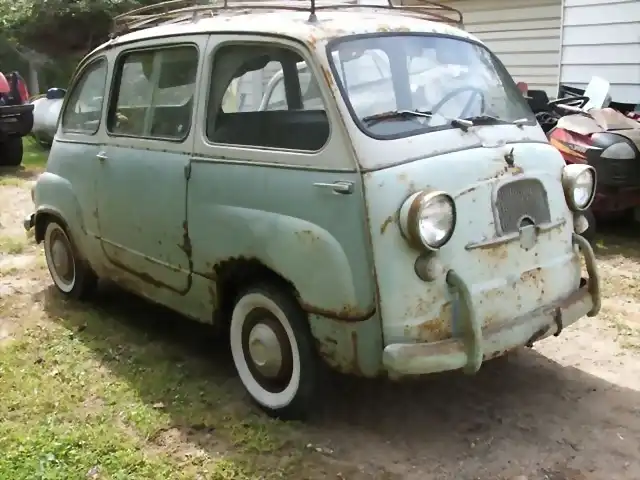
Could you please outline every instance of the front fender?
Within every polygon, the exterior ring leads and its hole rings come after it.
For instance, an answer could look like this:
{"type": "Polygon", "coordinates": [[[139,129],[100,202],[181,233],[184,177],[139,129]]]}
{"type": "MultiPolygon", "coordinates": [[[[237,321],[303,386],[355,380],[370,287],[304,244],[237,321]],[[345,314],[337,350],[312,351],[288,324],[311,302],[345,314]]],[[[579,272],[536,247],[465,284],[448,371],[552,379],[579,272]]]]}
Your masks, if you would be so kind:
{"type": "Polygon", "coordinates": [[[36,232],[36,241],[42,241],[44,234],[43,224],[39,220],[46,214],[57,216],[64,222],[77,247],[83,251],[83,243],[86,232],[81,208],[78,200],[69,181],[55,174],[48,172],[44,172],[39,177],[34,188],[35,220],[36,232]]]}
{"type": "Polygon", "coordinates": [[[259,259],[266,265],[293,283],[299,295],[302,307],[310,313],[337,319],[352,320],[364,319],[373,313],[373,304],[364,306],[358,300],[355,289],[355,280],[348,257],[339,242],[326,230],[305,220],[286,216],[272,215],[269,232],[264,250],[264,258],[259,259]]]}

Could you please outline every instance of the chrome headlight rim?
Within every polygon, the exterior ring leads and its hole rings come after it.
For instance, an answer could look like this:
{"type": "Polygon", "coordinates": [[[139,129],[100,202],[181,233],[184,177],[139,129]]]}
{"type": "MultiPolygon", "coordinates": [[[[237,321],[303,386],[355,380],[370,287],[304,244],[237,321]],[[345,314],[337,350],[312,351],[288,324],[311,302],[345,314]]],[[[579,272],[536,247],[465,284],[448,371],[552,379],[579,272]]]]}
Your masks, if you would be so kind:
{"type": "Polygon", "coordinates": [[[455,202],[452,196],[443,191],[435,190],[424,190],[415,193],[408,197],[403,204],[400,211],[400,223],[401,231],[406,239],[414,248],[433,252],[439,250],[449,242],[455,231],[457,223],[457,210],[455,202]],[[420,232],[420,223],[422,210],[432,202],[438,199],[444,199],[449,205],[451,209],[451,226],[444,237],[435,244],[431,244],[424,240],[420,232]]]}
{"type": "Polygon", "coordinates": [[[583,164],[571,164],[564,166],[562,174],[562,184],[566,202],[570,209],[575,212],[582,212],[588,210],[595,198],[597,179],[596,171],[592,166],[583,164]],[[591,190],[587,201],[583,205],[578,205],[575,201],[575,197],[574,195],[578,179],[584,174],[591,175],[591,190]]]}

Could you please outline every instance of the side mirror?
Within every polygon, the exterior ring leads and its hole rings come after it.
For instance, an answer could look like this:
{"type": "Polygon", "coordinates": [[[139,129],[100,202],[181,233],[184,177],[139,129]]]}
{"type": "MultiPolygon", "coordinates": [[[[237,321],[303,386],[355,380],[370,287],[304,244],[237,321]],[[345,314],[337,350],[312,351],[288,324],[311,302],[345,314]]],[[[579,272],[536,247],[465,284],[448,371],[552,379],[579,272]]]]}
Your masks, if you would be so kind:
{"type": "Polygon", "coordinates": [[[63,99],[66,94],[66,90],[61,88],[49,88],[46,94],[46,98],[49,99],[63,99]]]}

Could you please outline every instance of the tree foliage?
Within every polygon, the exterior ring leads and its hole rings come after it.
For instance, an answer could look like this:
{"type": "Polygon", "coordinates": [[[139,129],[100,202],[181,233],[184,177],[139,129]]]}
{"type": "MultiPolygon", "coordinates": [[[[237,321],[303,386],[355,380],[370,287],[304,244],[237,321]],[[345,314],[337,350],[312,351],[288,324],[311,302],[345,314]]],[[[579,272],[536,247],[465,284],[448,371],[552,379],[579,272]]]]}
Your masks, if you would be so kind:
{"type": "Polygon", "coordinates": [[[156,2],[152,0],[0,0],[0,32],[16,43],[55,58],[79,55],[88,51],[106,40],[111,29],[113,17],[119,13],[156,2]]]}

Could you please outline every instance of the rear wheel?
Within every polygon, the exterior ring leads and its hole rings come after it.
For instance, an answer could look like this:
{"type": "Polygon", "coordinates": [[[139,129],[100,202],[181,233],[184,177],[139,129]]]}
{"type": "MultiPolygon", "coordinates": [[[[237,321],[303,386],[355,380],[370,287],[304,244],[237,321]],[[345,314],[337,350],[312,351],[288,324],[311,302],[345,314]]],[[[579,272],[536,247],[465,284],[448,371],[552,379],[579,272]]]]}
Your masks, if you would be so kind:
{"type": "Polygon", "coordinates": [[[230,329],[230,340],[233,359],[238,374],[245,388],[255,402],[270,415],[278,418],[301,420],[311,411],[318,381],[318,363],[314,346],[306,315],[294,297],[284,289],[268,285],[262,285],[247,289],[239,295],[232,313],[230,329]]]}
{"type": "Polygon", "coordinates": [[[57,220],[50,220],[46,227],[44,238],[44,250],[47,265],[54,283],[57,288],[63,295],[77,299],[85,298],[93,292],[97,284],[97,277],[93,271],[79,255],[65,228],[57,220]]]}
{"type": "Polygon", "coordinates": [[[23,156],[23,145],[21,137],[10,137],[0,143],[0,166],[18,166],[21,164],[23,156]]]}

